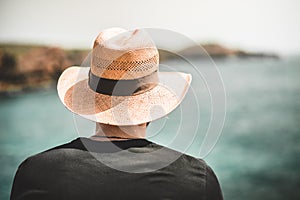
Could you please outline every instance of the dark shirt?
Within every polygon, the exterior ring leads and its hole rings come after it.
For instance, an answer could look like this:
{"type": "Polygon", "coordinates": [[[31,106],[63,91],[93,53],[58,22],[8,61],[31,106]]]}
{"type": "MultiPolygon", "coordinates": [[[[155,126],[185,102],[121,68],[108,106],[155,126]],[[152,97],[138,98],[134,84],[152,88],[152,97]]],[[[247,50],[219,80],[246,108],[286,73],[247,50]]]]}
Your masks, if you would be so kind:
{"type": "Polygon", "coordinates": [[[20,165],[16,173],[11,193],[11,199],[28,199],[32,200],[39,199],[66,199],[70,200],[83,199],[154,199],[197,199],[218,200],[223,199],[219,183],[213,171],[203,160],[195,158],[161,146],[143,139],[122,141],[104,142],[96,141],[86,138],[78,138],[71,142],[51,149],[28,158],[20,165]],[[165,159],[176,155],[178,159],[168,165],[157,170],[138,173],[131,173],[127,171],[121,171],[108,166],[99,160],[107,158],[112,160],[116,166],[126,169],[145,169],[150,166],[155,166],[158,162],[162,162],[162,157],[165,159]],[[123,151],[143,155],[142,157],[134,157],[124,158],[114,153],[123,151]],[[157,155],[150,154],[155,151],[159,152],[157,155]]]}

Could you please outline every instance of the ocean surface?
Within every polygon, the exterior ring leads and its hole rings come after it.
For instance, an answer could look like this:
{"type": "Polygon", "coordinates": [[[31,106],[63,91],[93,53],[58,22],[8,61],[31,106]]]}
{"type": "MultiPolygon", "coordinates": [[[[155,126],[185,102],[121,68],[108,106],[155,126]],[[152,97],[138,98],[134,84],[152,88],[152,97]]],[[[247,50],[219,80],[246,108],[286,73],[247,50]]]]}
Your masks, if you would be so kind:
{"type": "MultiPolygon", "coordinates": [[[[300,199],[299,187],[300,181],[300,57],[295,56],[278,60],[266,59],[224,59],[216,61],[226,89],[226,117],[222,133],[219,138],[215,136],[216,144],[211,152],[203,158],[211,165],[219,179],[225,199],[232,200],[246,200],[251,199],[274,200],[285,199],[292,200],[300,199]]],[[[9,97],[0,97],[0,200],[8,199],[15,173],[19,164],[27,157],[57,145],[70,141],[77,137],[91,134],[90,124],[75,118],[78,128],[74,127],[74,116],[60,103],[55,88],[46,90],[27,93],[9,97]]],[[[183,102],[182,106],[175,111],[168,117],[159,120],[149,127],[151,140],[159,143],[168,145],[172,148],[180,150],[185,149],[187,153],[198,157],[205,154],[201,154],[200,149],[212,115],[210,114],[212,106],[207,91],[200,89],[201,81],[196,75],[193,79],[192,89],[188,94],[187,101],[183,102]],[[173,137],[176,130],[180,129],[182,133],[177,137],[189,137],[195,122],[199,124],[195,137],[190,146],[185,148],[167,143],[173,137]],[[177,128],[179,123],[183,129],[177,128]],[[160,134],[159,130],[163,130],[164,134],[160,134]],[[198,103],[194,101],[197,96],[198,103]]],[[[222,97],[222,90],[217,90],[220,94],[215,97],[222,97]]],[[[219,116],[219,124],[223,114],[220,110],[219,116]]],[[[213,91],[215,86],[211,86],[213,91]]]]}

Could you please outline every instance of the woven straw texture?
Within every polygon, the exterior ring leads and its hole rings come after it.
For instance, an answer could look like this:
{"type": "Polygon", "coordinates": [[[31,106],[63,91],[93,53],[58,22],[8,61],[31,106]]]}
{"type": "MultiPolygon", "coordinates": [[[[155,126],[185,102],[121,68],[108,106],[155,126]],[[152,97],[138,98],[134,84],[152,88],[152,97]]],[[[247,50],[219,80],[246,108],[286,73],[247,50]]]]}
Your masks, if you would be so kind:
{"type": "Polygon", "coordinates": [[[158,119],[166,115],[175,109],[180,103],[184,97],[187,91],[191,81],[191,75],[178,72],[159,72],[159,60],[158,51],[153,42],[147,33],[141,30],[129,31],[118,28],[113,28],[101,32],[95,40],[91,60],[91,67],[70,67],[63,72],[59,79],[57,88],[60,99],[67,108],[74,113],[93,121],[106,124],[119,125],[135,125],[144,123],[158,119]],[[115,80],[119,80],[138,79],[150,75],[157,70],[159,82],[155,82],[151,87],[147,87],[143,90],[130,96],[113,96],[101,94],[94,91],[88,86],[89,74],[89,70],[98,77],[115,80]]]}
{"type": "Polygon", "coordinates": [[[118,30],[114,29],[107,32],[99,34],[94,43],[92,55],[91,69],[92,73],[100,77],[104,78],[117,80],[122,79],[134,79],[146,76],[158,70],[159,60],[159,56],[158,51],[149,35],[145,31],[137,30],[130,32],[125,32],[124,33],[122,29],[118,30]],[[105,38],[106,40],[102,39],[105,38]]]}
{"type": "Polygon", "coordinates": [[[160,72],[159,77],[161,81],[156,87],[143,93],[132,96],[110,96],[97,93],[90,89],[87,83],[89,68],[83,67],[71,67],[64,71],[59,80],[57,89],[60,98],[64,105],[72,112],[92,121],[115,125],[134,125],[156,120],[168,114],[178,106],[184,97],[191,81],[191,75],[178,72],[160,72]]]}

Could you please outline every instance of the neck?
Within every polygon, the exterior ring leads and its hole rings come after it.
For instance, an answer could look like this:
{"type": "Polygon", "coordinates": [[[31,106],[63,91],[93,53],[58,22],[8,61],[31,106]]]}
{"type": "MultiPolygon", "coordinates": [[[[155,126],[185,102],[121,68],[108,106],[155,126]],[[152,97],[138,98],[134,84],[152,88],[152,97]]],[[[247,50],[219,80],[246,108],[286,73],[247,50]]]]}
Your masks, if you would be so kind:
{"type": "Polygon", "coordinates": [[[96,133],[91,138],[95,140],[102,140],[100,141],[107,140],[115,140],[134,139],[141,139],[145,138],[146,134],[146,124],[135,125],[125,126],[117,126],[104,124],[100,123],[96,123],[96,133]]]}

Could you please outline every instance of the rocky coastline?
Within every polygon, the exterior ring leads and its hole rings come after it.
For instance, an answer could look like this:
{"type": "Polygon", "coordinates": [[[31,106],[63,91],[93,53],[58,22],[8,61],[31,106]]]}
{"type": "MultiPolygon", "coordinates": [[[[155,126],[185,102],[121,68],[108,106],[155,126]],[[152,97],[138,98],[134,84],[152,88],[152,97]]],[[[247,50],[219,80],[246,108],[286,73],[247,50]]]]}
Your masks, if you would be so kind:
{"type": "Polygon", "coordinates": [[[56,84],[57,79],[65,68],[74,65],[80,65],[83,60],[88,54],[89,50],[67,50],[56,47],[37,46],[29,45],[0,45],[0,96],[7,96],[50,87],[56,84]]]}
{"type": "MultiPolygon", "coordinates": [[[[34,90],[51,87],[55,85],[58,78],[64,69],[73,65],[80,65],[91,50],[72,50],[55,47],[27,45],[0,44],[0,96],[8,96],[34,90]]],[[[214,59],[233,57],[244,58],[266,58],[279,59],[278,55],[274,54],[256,53],[251,53],[240,50],[232,49],[216,44],[207,44],[202,45],[203,49],[214,59]]],[[[185,48],[179,52],[183,54],[193,57],[199,57],[199,46],[185,48]]],[[[172,54],[160,51],[160,59],[172,59],[172,54]]]]}

